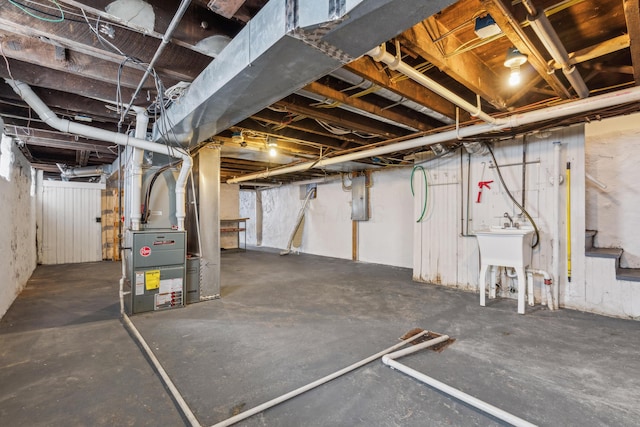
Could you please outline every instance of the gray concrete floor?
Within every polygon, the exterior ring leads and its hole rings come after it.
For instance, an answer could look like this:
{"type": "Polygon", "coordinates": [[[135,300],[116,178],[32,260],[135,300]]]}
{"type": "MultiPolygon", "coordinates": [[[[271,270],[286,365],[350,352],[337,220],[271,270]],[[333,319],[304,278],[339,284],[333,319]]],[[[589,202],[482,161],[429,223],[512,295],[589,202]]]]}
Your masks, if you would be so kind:
{"type": "MultiPolygon", "coordinates": [[[[395,344],[399,336],[416,326],[455,337],[456,342],[442,352],[423,351],[402,359],[403,363],[536,424],[552,426],[633,425],[640,424],[640,324],[636,321],[616,319],[568,310],[550,312],[541,307],[530,308],[525,316],[517,315],[515,300],[495,300],[482,309],[475,294],[412,282],[410,270],[306,255],[281,256],[271,251],[249,251],[245,253],[222,253],[222,299],[188,306],[182,309],[138,315],[131,317],[204,427],[278,396],[395,344]]],[[[38,267],[27,287],[0,322],[0,424],[12,426],[131,425],[173,426],[186,424],[155,373],[118,320],[117,287],[120,264],[100,263],[38,267]]],[[[496,420],[376,361],[347,375],[242,422],[240,426],[441,426],[502,425],[496,420]]]]}

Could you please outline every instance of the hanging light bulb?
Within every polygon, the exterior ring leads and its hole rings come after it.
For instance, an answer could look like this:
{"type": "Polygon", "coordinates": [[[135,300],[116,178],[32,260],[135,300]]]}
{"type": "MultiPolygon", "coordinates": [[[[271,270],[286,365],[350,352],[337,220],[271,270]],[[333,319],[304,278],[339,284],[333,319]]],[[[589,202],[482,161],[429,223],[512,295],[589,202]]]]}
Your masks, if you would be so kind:
{"type": "Polygon", "coordinates": [[[507,52],[506,58],[504,62],[504,66],[510,68],[509,85],[514,86],[518,85],[521,81],[520,66],[527,62],[527,55],[521,53],[518,49],[514,47],[510,47],[507,52]]]}
{"type": "Polygon", "coordinates": [[[277,146],[278,146],[276,138],[272,137],[267,137],[267,141],[266,143],[269,153],[270,157],[275,157],[277,154],[277,146]]]}

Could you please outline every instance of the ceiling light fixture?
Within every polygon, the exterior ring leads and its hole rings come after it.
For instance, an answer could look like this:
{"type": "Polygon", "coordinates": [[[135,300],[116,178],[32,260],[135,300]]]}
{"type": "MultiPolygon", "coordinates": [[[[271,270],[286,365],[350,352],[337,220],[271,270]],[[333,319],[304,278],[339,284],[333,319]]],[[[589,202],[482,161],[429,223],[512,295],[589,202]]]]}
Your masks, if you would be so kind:
{"type": "Polygon", "coordinates": [[[266,145],[269,151],[270,158],[271,157],[275,157],[277,154],[277,148],[278,146],[276,138],[270,136],[268,137],[267,138],[266,145]]]}
{"type": "Polygon", "coordinates": [[[504,66],[510,68],[509,85],[514,86],[518,85],[521,81],[520,70],[521,65],[527,62],[527,55],[521,53],[518,49],[514,47],[510,47],[507,52],[506,58],[504,62],[504,66]]]}

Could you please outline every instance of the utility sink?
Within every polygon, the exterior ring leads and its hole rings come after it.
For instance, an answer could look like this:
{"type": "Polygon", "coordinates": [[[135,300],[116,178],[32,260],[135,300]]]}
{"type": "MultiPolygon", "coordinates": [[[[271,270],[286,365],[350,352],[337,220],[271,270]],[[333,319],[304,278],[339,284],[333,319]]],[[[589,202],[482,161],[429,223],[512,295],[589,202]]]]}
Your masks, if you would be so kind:
{"type": "Polygon", "coordinates": [[[491,270],[491,283],[489,289],[489,298],[495,298],[495,278],[497,267],[511,267],[515,269],[518,281],[518,313],[525,314],[525,286],[526,280],[525,271],[531,262],[533,236],[535,232],[534,228],[529,226],[521,227],[506,227],[492,226],[491,228],[477,231],[475,233],[479,244],[481,260],[481,265],[479,281],[480,299],[480,305],[485,307],[485,293],[487,281],[487,272],[491,270]]]}
{"type": "Polygon", "coordinates": [[[491,228],[478,231],[475,232],[479,244],[482,264],[510,267],[525,267],[529,265],[531,261],[531,247],[533,240],[534,231],[533,227],[508,227],[492,226],[491,228]]]}

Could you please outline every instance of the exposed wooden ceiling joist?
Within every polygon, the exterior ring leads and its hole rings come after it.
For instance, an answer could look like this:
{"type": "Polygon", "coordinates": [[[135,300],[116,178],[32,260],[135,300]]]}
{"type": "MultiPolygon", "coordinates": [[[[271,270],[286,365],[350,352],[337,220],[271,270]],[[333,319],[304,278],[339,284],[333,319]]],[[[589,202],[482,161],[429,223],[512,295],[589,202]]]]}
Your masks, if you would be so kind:
{"type": "Polygon", "coordinates": [[[331,112],[327,109],[311,107],[306,99],[295,95],[292,95],[274,104],[277,106],[291,112],[315,118],[320,121],[324,121],[332,125],[343,127],[349,129],[353,129],[357,132],[367,133],[373,135],[377,135],[387,138],[392,138],[402,136],[408,134],[409,132],[394,126],[388,125],[369,118],[360,116],[354,113],[345,111],[331,112]]]}
{"type": "MultiPolygon", "coordinates": [[[[551,88],[560,98],[566,99],[570,97],[569,91],[556,75],[552,71],[544,57],[520,26],[519,22],[515,18],[508,7],[500,0],[481,0],[481,4],[489,13],[512,44],[522,53],[528,56],[528,61],[538,74],[551,88]]],[[[508,105],[512,105],[515,97],[507,101],[508,105]]],[[[521,96],[516,99],[522,99],[521,96]]]]}
{"type": "Polygon", "coordinates": [[[455,106],[438,95],[426,89],[419,84],[410,80],[393,80],[384,67],[377,64],[367,56],[365,56],[345,65],[345,68],[361,77],[389,90],[409,100],[413,101],[430,109],[451,119],[455,118],[456,114],[455,110],[455,106]]]}
{"type": "Polygon", "coordinates": [[[464,55],[447,55],[448,52],[460,46],[462,42],[453,34],[437,43],[433,42],[433,35],[439,36],[450,31],[436,17],[432,17],[413,27],[402,34],[401,39],[403,43],[407,43],[410,49],[416,52],[443,72],[447,74],[476,94],[478,94],[495,108],[504,111],[507,107],[506,102],[501,95],[502,91],[497,88],[501,81],[500,77],[483,63],[472,51],[464,55]],[[430,31],[434,32],[432,36],[430,31]]]}
{"type": "Polygon", "coordinates": [[[409,126],[415,129],[425,131],[434,128],[428,125],[425,120],[421,121],[411,117],[406,114],[397,113],[391,109],[385,109],[356,97],[352,97],[323,84],[316,82],[312,82],[303,89],[313,93],[330,99],[389,120],[409,126]]]}
{"type": "Polygon", "coordinates": [[[629,34],[631,55],[634,72],[635,85],[640,85],[640,11],[639,0],[624,0],[623,2],[625,17],[629,34]]]}

